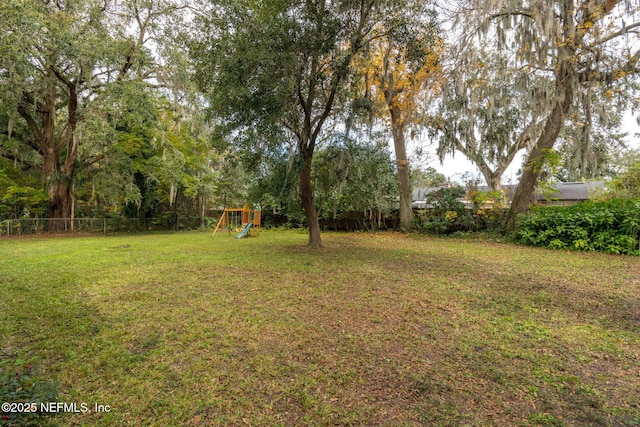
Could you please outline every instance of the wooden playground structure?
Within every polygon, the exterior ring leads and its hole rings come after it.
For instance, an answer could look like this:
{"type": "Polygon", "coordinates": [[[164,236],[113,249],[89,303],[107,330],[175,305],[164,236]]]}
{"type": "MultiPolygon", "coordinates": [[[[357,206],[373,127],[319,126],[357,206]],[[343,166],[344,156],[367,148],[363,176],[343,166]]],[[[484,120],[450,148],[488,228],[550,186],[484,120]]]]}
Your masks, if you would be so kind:
{"type": "Polygon", "coordinates": [[[261,210],[258,208],[252,209],[250,205],[246,205],[242,208],[225,208],[223,213],[211,237],[214,237],[221,226],[225,226],[230,236],[233,231],[240,233],[235,238],[241,238],[251,236],[259,236],[261,221],[261,210]]]}

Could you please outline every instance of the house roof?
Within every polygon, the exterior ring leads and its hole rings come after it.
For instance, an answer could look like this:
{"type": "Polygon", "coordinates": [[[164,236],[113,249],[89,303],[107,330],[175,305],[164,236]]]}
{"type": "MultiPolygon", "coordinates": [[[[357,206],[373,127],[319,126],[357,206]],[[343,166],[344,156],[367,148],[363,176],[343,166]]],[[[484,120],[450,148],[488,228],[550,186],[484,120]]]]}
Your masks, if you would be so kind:
{"type": "MultiPolygon", "coordinates": [[[[604,181],[586,181],[584,182],[569,182],[553,184],[552,188],[556,191],[549,195],[551,200],[576,201],[588,200],[591,193],[592,194],[594,190],[600,189],[604,189],[604,181]]],[[[545,196],[540,196],[538,200],[545,200],[545,196]]]]}
{"type": "MultiPolygon", "coordinates": [[[[583,182],[563,182],[554,184],[550,187],[554,190],[549,195],[541,194],[536,195],[536,200],[546,200],[545,196],[549,196],[549,200],[568,201],[578,201],[587,200],[592,192],[604,189],[604,181],[585,181],[583,182]]],[[[415,202],[420,202],[424,201],[427,194],[437,191],[443,187],[431,187],[429,188],[417,188],[413,190],[413,196],[412,200],[415,202]]],[[[502,190],[506,192],[509,199],[513,199],[517,185],[503,185],[502,190]]],[[[479,186],[477,190],[485,192],[489,191],[489,186],[479,186]]]]}
{"type": "Polygon", "coordinates": [[[421,201],[425,200],[426,195],[433,192],[438,191],[438,190],[443,187],[431,187],[427,188],[416,188],[413,190],[412,199],[414,201],[421,201]]]}

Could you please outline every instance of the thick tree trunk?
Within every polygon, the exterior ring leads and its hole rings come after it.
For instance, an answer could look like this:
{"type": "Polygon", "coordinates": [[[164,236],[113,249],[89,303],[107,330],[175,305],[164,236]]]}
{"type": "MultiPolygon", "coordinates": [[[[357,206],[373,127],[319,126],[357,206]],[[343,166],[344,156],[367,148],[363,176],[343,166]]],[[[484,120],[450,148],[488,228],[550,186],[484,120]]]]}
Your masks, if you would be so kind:
{"type": "Polygon", "coordinates": [[[301,191],[300,195],[304,211],[307,219],[309,230],[309,246],[313,248],[318,248],[323,246],[322,243],[318,215],[315,205],[315,202],[313,192],[313,187],[311,178],[312,156],[306,152],[302,152],[301,155],[303,164],[300,174],[301,191]]]}
{"type": "Polygon", "coordinates": [[[502,173],[494,172],[490,169],[489,165],[481,159],[481,162],[475,162],[483,176],[488,186],[490,191],[497,191],[501,189],[501,179],[502,173]]]}
{"type": "Polygon", "coordinates": [[[43,99],[40,103],[31,95],[25,93],[23,102],[18,107],[18,112],[25,120],[39,144],[43,159],[42,173],[48,194],[48,217],[55,219],[50,225],[50,231],[64,231],[66,228],[65,219],[71,218],[72,182],[78,156],[78,145],[75,135],[78,119],[77,113],[78,107],[78,84],[67,81],[56,75],[51,67],[48,72],[50,83],[43,93],[43,99]],[[56,84],[52,82],[57,78],[63,82],[68,90],[67,110],[68,116],[66,124],[58,136],[55,131],[58,95],[56,91],[56,84]],[[32,115],[34,108],[39,116],[38,121],[32,115]],[[27,107],[28,103],[36,108],[27,107]]]}
{"type": "Polygon", "coordinates": [[[501,176],[495,176],[495,175],[490,177],[487,181],[489,188],[490,191],[497,191],[501,190],[501,176]]]}
{"type": "Polygon", "coordinates": [[[53,182],[50,181],[48,185],[48,215],[52,220],[49,230],[54,232],[65,231],[66,229],[67,220],[71,218],[72,199],[71,182],[66,179],[53,182]]]}
{"type": "Polygon", "coordinates": [[[48,217],[53,219],[49,226],[49,231],[56,232],[66,231],[65,219],[71,218],[71,206],[72,192],[71,179],[60,167],[58,163],[58,155],[56,155],[55,150],[50,150],[53,151],[43,157],[43,179],[47,188],[48,200],[48,217]]]}
{"type": "Polygon", "coordinates": [[[413,226],[412,193],[408,160],[407,161],[404,127],[401,118],[401,112],[397,106],[392,106],[390,109],[393,139],[399,185],[400,215],[400,225],[403,230],[410,230],[413,226]]]}
{"type": "Polygon", "coordinates": [[[78,146],[75,134],[77,123],[77,113],[78,103],[76,87],[69,83],[68,119],[67,123],[58,141],[51,140],[53,158],[49,161],[54,164],[52,168],[44,168],[54,172],[46,175],[49,199],[48,201],[49,211],[49,216],[55,220],[52,223],[52,231],[66,231],[66,219],[71,218],[72,214],[71,210],[72,200],[72,183],[78,156],[78,146]],[[63,163],[61,159],[63,148],[66,155],[63,163]]]}
{"type": "Polygon", "coordinates": [[[74,231],[75,216],[76,198],[73,185],[71,185],[70,198],[71,207],[70,208],[70,227],[71,231],[74,231]]]}
{"type": "Polygon", "coordinates": [[[506,226],[507,230],[514,230],[516,226],[517,214],[525,214],[528,212],[533,196],[545,159],[546,151],[552,149],[559,134],[564,124],[565,117],[571,107],[573,96],[572,88],[566,73],[562,73],[565,79],[558,78],[559,84],[557,85],[559,96],[562,96],[556,104],[547,119],[542,133],[529,153],[521,178],[513,198],[507,218],[506,226]]]}
{"type": "Polygon", "coordinates": [[[68,221],[71,215],[71,186],[69,181],[63,181],[50,183],[48,187],[48,199],[49,217],[53,218],[49,230],[54,232],[67,231],[68,221]]]}

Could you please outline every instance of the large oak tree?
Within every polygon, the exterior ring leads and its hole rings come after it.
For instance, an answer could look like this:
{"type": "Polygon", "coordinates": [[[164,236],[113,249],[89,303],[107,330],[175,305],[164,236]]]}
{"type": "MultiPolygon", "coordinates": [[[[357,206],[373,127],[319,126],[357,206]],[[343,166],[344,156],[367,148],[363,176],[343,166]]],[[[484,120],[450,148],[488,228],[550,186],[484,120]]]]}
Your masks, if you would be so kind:
{"type": "Polygon", "coordinates": [[[314,247],[322,246],[319,223],[312,182],[312,162],[315,151],[327,127],[350,102],[347,89],[353,73],[353,59],[369,42],[372,30],[379,21],[401,7],[403,2],[398,0],[292,0],[270,1],[233,1],[211,0],[209,9],[196,19],[200,31],[192,45],[193,56],[197,64],[197,80],[210,103],[213,114],[228,136],[250,148],[261,143],[291,144],[295,146],[300,183],[300,195],[309,228],[309,245],[314,247]]]}
{"type": "MultiPolygon", "coordinates": [[[[82,0],[55,2],[40,0],[22,0],[0,3],[0,87],[3,94],[1,106],[11,118],[9,122],[22,120],[31,133],[31,137],[23,139],[38,156],[33,166],[40,169],[48,195],[48,216],[59,220],[71,217],[73,179],[78,169],[91,165],[105,157],[81,158],[81,145],[85,142],[78,131],[88,116],[88,109],[106,98],[105,93],[128,93],[127,86],[131,82],[149,79],[155,84],[160,80],[148,46],[157,22],[175,8],[167,2],[153,2],[142,0],[128,0],[121,2],[82,0]]],[[[62,221],[54,221],[52,229],[62,227],[62,221]]],[[[111,108],[110,113],[119,113],[111,108]]]]}
{"type": "Polygon", "coordinates": [[[410,169],[407,152],[407,139],[411,134],[419,133],[424,124],[428,99],[440,90],[440,64],[443,46],[434,14],[427,1],[409,1],[406,6],[403,13],[382,22],[375,29],[377,34],[363,60],[362,71],[365,96],[369,96],[381,104],[380,114],[390,126],[394,147],[399,188],[399,210],[401,227],[406,230],[411,229],[413,225],[412,192],[410,169]]]}
{"type": "MultiPolygon", "coordinates": [[[[625,42],[628,35],[636,33],[640,27],[637,12],[638,2],[631,0],[559,0],[553,1],[531,0],[492,0],[465,2],[460,21],[464,23],[464,30],[460,32],[467,38],[462,44],[492,41],[497,48],[509,52],[517,61],[517,65],[528,71],[532,77],[549,79],[552,83],[551,89],[542,93],[530,93],[538,102],[537,111],[542,111],[539,131],[532,136],[533,143],[528,155],[521,179],[511,205],[507,227],[514,228],[517,214],[527,212],[539,177],[546,159],[553,148],[566,122],[570,119],[580,91],[586,87],[604,91],[624,86],[630,75],[637,73],[640,51],[635,44],[625,42]]],[[[526,88],[526,82],[521,82],[522,87],[526,88]]]]}
{"type": "Polygon", "coordinates": [[[431,123],[432,127],[432,135],[440,138],[437,151],[442,161],[446,155],[454,155],[456,151],[461,152],[480,170],[487,184],[492,191],[500,190],[502,176],[519,152],[531,145],[531,138],[539,124],[540,111],[536,111],[536,99],[531,95],[533,84],[538,85],[538,91],[544,90],[545,80],[536,82],[529,78],[528,72],[508,63],[508,58],[495,52],[488,52],[484,49],[478,49],[474,55],[468,55],[466,62],[456,64],[456,72],[448,73],[449,78],[445,83],[439,108],[431,123]],[[528,80],[526,88],[517,84],[524,79],[528,80]],[[501,72],[495,73],[496,68],[500,68],[501,72]]]}

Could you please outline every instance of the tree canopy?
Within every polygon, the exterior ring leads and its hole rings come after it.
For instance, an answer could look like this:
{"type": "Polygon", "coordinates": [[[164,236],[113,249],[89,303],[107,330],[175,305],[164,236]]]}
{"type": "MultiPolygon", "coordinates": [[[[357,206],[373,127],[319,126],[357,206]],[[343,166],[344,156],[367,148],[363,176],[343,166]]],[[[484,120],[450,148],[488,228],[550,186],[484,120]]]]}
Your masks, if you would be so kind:
{"type": "Polygon", "coordinates": [[[299,164],[300,196],[309,229],[309,245],[317,247],[322,244],[312,181],[312,162],[314,153],[326,128],[336,123],[340,111],[344,111],[350,103],[348,87],[354,72],[353,60],[369,43],[379,20],[395,15],[402,7],[402,1],[358,0],[354,1],[298,0],[286,0],[277,2],[255,2],[211,1],[207,10],[198,17],[200,32],[192,42],[192,53],[196,63],[196,77],[219,123],[234,139],[249,145],[273,143],[291,144],[295,150],[299,164]]]}
{"type": "Polygon", "coordinates": [[[379,24],[375,29],[377,35],[371,43],[366,53],[362,55],[360,67],[363,78],[360,83],[364,90],[364,99],[373,98],[374,111],[381,111],[381,116],[390,125],[394,148],[399,186],[399,207],[401,227],[408,230],[413,226],[412,196],[409,161],[407,154],[407,132],[412,130],[420,133],[424,125],[430,98],[439,91],[441,83],[441,67],[442,41],[435,15],[427,1],[407,2],[402,14],[395,16],[393,21],[379,24]],[[375,108],[378,103],[383,107],[375,108]]]}
{"type": "MultiPolygon", "coordinates": [[[[0,35],[0,89],[8,95],[3,98],[2,107],[7,116],[9,126],[8,139],[15,123],[19,120],[25,128],[24,148],[34,152],[30,159],[31,166],[40,169],[47,189],[49,217],[68,218],[72,215],[72,191],[74,177],[78,170],[100,161],[103,157],[85,158],[80,156],[89,151],[81,148],[100,135],[90,133],[97,128],[89,123],[102,120],[102,124],[112,124],[133,110],[145,89],[137,83],[150,79],[158,80],[153,56],[148,45],[158,19],[167,15],[174,6],[163,2],[153,3],[133,0],[117,3],[78,0],[63,2],[23,1],[15,2],[3,2],[0,8],[2,19],[0,35]]],[[[23,162],[30,156],[22,156],[23,162]]]]}
{"type": "Polygon", "coordinates": [[[69,1],[20,0],[0,3],[0,193],[0,216],[45,215],[60,220],[81,215],[120,215],[138,218],[196,212],[204,226],[208,210],[256,201],[300,219],[309,229],[309,246],[321,247],[320,221],[358,210],[372,217],[399,207],[401,229],[413,227],[412,185],[440,185],[445,178],[430,170],[422,171],[410,160],[411,143],[421,145],[426,134],[436,138],[441,159],[458,151],[474,162],[492,189],[499,188],[502,174],[520,152],[526,153],[518,188],[510,206],[509,226],[514,227],[516,215],[527,211],[535,188],[544,179],[577,180],[620,175],[626,148],[620,122],[624,111],[637,106],[640,15],[638,0],[475,0],[444,5],[414,0],[175,0],[69,1]]]}
{"type": "Polygon", "coordinates": [[[464,62],[464,66],[452,73],[452,78],[445,85],[439,110],[432,122],[432,134],[438,136],[439,142],[437,152],[442,162],[446,155],[452,155],[457,151],[461,152],[478,167],[489,187],[494,191],[500,189],[502,176],[519,152],[532,144],[531,138],[540,124],[539,111],[533,97],[529,96],[532,85],[537,85],[536,90],[545,90],[546,81],[530,81],[524,88],[517,83],[527,78],[527,72],[509,63],[509,59],[506,55],[480,48],[464,62]],[[502,68],[500,73],[494,72],[498,68],[502,68]]]}
{"type": "MultiPolygon", "coordinates": [[[[637,73],[640,50],[632,44],[624,42],[628,35],[636,33],[640,27],[637,12],[638,2],[611,0],[557,1],[513,0],[503,1],[466,2],[459,13],[463,36],[461,40],[462,46],[473,45],[480,40],[493,40],[497,49],[507,52],[514,58],[516,65],[526,70],[531,78],[544,78],[552,83],[543,91],[538,91],[536,85],[527,84],[527,80],[518,82],[520,87],[531,91],[529,96],[537,102],[536,111],[540,112],[540,130],[532,136],[533,143],[512,204],[508,225],[514,227],[516,214],[527,212],[547,151],[552,150],[565,124],[571,117],[581,89],[586,87],[606,93],[629,87],[630,77],[637,73]]],[[[464,56],[466,49],[457,49],[464,56]]]]}

